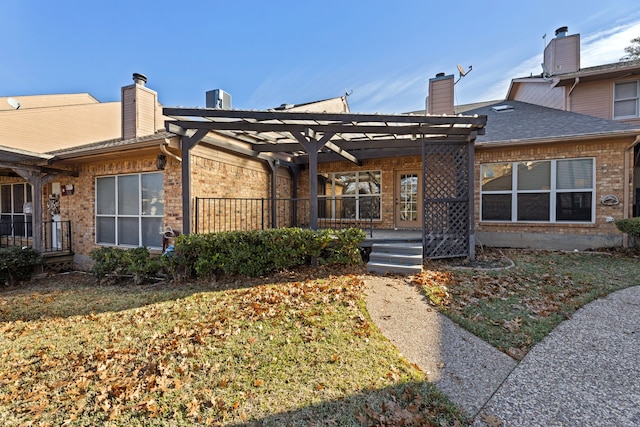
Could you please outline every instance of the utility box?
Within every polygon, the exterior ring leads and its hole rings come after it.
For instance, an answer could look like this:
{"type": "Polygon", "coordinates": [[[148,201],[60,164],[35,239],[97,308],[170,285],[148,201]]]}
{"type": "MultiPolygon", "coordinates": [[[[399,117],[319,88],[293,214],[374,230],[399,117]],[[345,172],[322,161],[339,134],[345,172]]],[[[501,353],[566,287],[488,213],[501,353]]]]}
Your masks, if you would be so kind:
{"type": "Polygon", "coordinates": [[[220,89],[214,89],[206,92],[206,107],[226,110],[230,110],[232,108],[231,95],[224,91],[220,89]]]}

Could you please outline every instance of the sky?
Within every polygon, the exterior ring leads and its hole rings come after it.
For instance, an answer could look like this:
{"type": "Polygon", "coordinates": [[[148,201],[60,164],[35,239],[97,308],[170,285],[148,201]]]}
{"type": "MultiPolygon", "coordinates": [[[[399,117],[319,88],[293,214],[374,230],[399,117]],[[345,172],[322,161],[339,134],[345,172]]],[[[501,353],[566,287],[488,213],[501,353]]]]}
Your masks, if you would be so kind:
{"type": "Polygon", "coordinates": [[[164,106],[205,107],[205,92],[219,88],[231,94],[233,109],[268,109],[284,104],[297,104],[346,95],[352,112],[396,114],[424,109],[429,79],[441,72],[459,77],[457,65],[470,72],[455,85],[455,104],[504,99],[512,78],[540,74],[544,46],[561,26],[568,26],[568,35],[581,33],[582,67],[618,62],[632,38],[640,36],[640,5],[637,0],[539,0],[524,2],[489,0],[426,1],[422,0],[321,0],[284,0],[258,1],[180,0],[0,0],[0,96],[88,92],[102,102],[120,101],[120,87],[131,84],[133,72],[148,76],[147,86],[158,92],[159,100],[164,106]]]}

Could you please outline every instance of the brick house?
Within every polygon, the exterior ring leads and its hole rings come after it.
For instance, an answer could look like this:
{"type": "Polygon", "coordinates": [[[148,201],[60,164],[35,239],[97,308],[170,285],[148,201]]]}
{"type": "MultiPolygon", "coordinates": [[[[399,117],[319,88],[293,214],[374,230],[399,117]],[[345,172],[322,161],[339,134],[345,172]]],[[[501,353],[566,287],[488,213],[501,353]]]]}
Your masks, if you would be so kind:
{"type": "MultiPolygon", "coordinates": [[[[123,87],[121,101],[104,106],[88,95],[45,96],[29,105],[20,97],[13,100],[23,103],[19,108],[11,107],[0,113],[3,123],[29,122],[29,116],[39,109],[47,118],[24,132],[14,131],[0,138],[0,180],[5,243],[28,243],[45,251],[58,248],[63,237],[77,267],[88,265],[90,251],[103,245],[129,247],[146,246],[159,252],[163,247],[163,231],[169,227],[177,232],[212,231],[197,228],[222,219],[233,223],[226,228],[255,228],[292,225],[307,226],[347,226],[366,220],[377,228],[396,228],[394,216],[394,179],[400,179],[408,199],[403,201],[402,227],[411,227],[418,220],[417,185],[422,162],[414,156],[421,151],[418,134],[427,134],[431,142],[447,140],[469,145],[484,125],[484,118],[411,117],[349,114],[345,96],[296,106],[283,105],[272,111],[288,116],[323,117],[332,117],[323,126],[322,131],[336,126],[334,118],[344,119],[352,134],[354,121],[365,120],[348,142],[343,138],[340,143],[360,145],[359,138],[381,147],[391,139],[371,141],[369,135],[395,139],[394,148],[378,148],[371,157],[368,147],[354,150],[365,159],[360,161],[332,142],[324,141],[335,157],[318,148],[319,180],[309,180],[310,162],[295,163],[287,153],[255,146],[247,133],[216,129],[203,132],[180,128],[169,123],[173,115],[164,115],[156,92],[147,87],[145,75],[134,74],[134,84],[123,87]],[[62,133],[46,132],[63,122],[63,116],[85,117],[88,111],[89,118],[61,127],[62,133]],[[214,199],[219,203],[214,209],[201,207],[199,199],[207,203],[214,199]],[[320,188],[319,198],[311,198],[309,188],[320,188]],[[350,159],[348,168],[341,167],[337,159],[350,159]],[[260,208],[246,207],[257,200],[263,202],[260,208]],[[277,221],[284,213],[290,219],[285,224],[277,221]],[[61,230],[59,223],[67,223],[72,229],[61,230]],[[286,206],[275,205],[275,200],[287,202],[286,206]],[[407,154],[398,157],[398,149],[407,154]]],[[[261,142],[270,141],[279,134],[262,133],[261,142]]]]}
{"type": "Polygon", "coordinates": [[[580,68],[580,34],[568,35],[568,27],[561,27],[545,48],[541,74],[513,79],[504,102],[467,111],[468,113],[488,114],[487,132],[476,141],[476,170],[479,174],[476,198],[477,239],[489,245],[579,249],[623,244],[623,238],[611,220],[640,215],[640,78],[640,61],[621,62],[585,68],[580,68]],[[498,175],[513,178],[511,185],[498,185],[498,175]],[[545,183],[534,181],[540,179],[536,167],[545,167],[545,183]],[[522,183],[521,173],[526,169],[528,183],[522,183]],[[566,180],[573,172],[573,186],[566,180]]]}

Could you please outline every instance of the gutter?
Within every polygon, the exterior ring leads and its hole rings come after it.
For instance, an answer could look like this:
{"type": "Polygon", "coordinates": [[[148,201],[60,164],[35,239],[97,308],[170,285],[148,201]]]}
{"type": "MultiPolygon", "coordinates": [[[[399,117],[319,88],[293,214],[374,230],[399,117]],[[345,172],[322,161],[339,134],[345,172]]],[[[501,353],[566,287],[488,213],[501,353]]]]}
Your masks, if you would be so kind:
{"type": "Polygon", "coordinates": [[[571,108],[571,95],[573,91],[577,85],[580,81],[580,77],[576,77],[573,84],[569,90],[567,96],[567,100],[569,105],[566,106],[567,111],[572,111],[571,108]]]}
{"type": "Polygon", "coordinates": [[[517,146],[537,144],[543,144],[563,142],[585,141],[600,138],[617,138],[628,137],[634,135],[638,136],[636,131],[615,131],[617,132],[605,133],[599,133],[569,136],[557,136],[535,139],[517,139],[494,142],[478,142],[476,139],[475,146],[477,148],[485,148],[489,149],[494,148],[501,148],[511,146],[517,146]]]}
{"type": "Polygon", "coordinates": [[[169,146],[170,142],[168,138],[165,138],[163,142],[161,142],[160,147],[161,152],[170,157],[178,161],[178,162],[182,162],[182,158],[175,154],[169,151],[167,147],[169,146]]]}

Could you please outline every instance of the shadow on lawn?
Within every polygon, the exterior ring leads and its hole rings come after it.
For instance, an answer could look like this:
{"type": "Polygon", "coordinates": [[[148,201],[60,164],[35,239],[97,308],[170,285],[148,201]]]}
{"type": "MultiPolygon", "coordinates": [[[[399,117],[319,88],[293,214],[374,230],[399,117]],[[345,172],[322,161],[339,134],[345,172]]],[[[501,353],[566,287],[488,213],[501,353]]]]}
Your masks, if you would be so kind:
{"type": "Polygon", "coordinates": [[[196,293],[224,291],[247,288],[261,285],[294,282],[303,282],[307,280],[323,279],[346,274],[359,274],[364,271],[364,266],[325,266],[313,267],[303,266],[293,271],[286,271],[275,273],[267,277],[248,277],[228,276],[206,281],[194,281],[181,283],[163,282],[154,284],[136,285],[126,282],[108,285],[97,283],[92,275],[80,272],[53,275],[33,279],[29,282],[10,287],[0,287],[0,322],[23,321],[32,321],[44,318],[62,318],[128,310],[152,304],[184,298],[196,293]]]}
{"type": "Polygon", "coordinates": [[[457,426],[466,425],[469,421],[464,414],[431,384],[427,382],[406,382],[378,390],[367,390],[361,393],[329,401],[324,401],[295,410],[270,415],[260,419],[229,424],[234,427],[299,426],[361,426],[384,425],[423,426],[457,426]]]}

